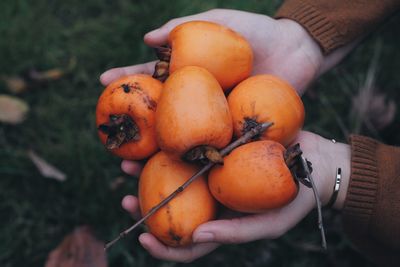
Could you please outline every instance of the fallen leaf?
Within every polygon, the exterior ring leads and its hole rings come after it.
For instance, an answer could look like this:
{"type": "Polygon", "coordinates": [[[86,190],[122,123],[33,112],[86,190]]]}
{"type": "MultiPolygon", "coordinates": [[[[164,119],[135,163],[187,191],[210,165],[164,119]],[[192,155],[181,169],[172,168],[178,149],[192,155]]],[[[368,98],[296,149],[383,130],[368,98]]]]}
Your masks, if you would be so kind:
{"type": "Polygon", "coordinates": [[[29,107],[27,103],[19,98],[7,95],[0,95],[0,122],[2,122],[12,124],[18,124],[22,122],[25,118],[28,111],[29,111],[29,107]]]}
{"type": "Polygon", "coordinates": [[[59,245],[49,255],[45,267],[107,267],[107,263],[104,248],[104,243],[96,239],[93,235],[91,229],[87,226],[81,226],[76,228],[71,234],[67,235],[59,245]]]}
{"type": "Polygon", "coordinates": [[[354,114],[365,123],[367,127],[371,126],[378,130],[382,130],[383,129],[392,123],[395,117],[397,108],[395,103],[393,100],[389,100],[385,95],[381,93],[377,93],[375,89],[371,90],[360,90],[359,94],[353,98],[353,114],[354,114]]]}
{"type": "Polygon", "coordinates": [[[396,112],[396,104],[392,99],[388,99],[386,95],[379,92],[377,85],[376,87],[377,71],[379,68],[378,62],[382,48],[382,44],[378,42],[375,47],[375,50],[363,84],[359,89],[357,95],[353,97],[353,101],[352,114],[355,119],[356,124],[355,133],[359,133],[363,123],[369,130],[377,135],[379,130],[381,130],[393,122],[396,112]]]}
{"type": "Polygon", "coordinates": [[[113,192],[114,191],[121,187],[121,185],[122,185],[126,182],[126,178],[123,176],[119,176],[112,180],[114,181],[110,182],[110,188],[113,192]]]}
{"type": "Polygon", "coordinates": [[[65,71],[61,69],[57,68],[53,69],[52,69],[44,71],[31,70],[29,73],[29,78],[37,82],[43,82],[57,80],[61,78],[65,75],[65,71]]]}
{"type": "Polygon", "coordinates": [[[28,86],[28,85],[25,80],[21,77],[15,76],[11,76],[9,77],[6,76],[2,77],[2,79],[5,83],[9,91],[15,94],[18,94],[23,92],[27,90],[28,86]]]}
{"type": "Polygon", "coordinates": [[[65,174],[50,164],[42,158],[37,155],[34,151],[31,150],[27,152],[29,157],[35,165],[43,177],[50,178],[60,181],[65,181],[67,177],[66,174],[65,174]]]}

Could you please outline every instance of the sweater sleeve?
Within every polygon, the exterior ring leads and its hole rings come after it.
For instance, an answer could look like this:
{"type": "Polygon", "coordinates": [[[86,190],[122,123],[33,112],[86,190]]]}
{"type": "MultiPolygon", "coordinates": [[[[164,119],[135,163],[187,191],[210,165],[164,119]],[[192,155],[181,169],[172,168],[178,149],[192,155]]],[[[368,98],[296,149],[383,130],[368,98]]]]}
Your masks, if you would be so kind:
{"type": "Polygon", "coordinates": [[[361,136],[353,136],[350,138],[351,150],[351,172],[348,190],[343,211],[343,219],[345,231],[355,245],[362,253],[381,266],[400,266],[400,148],[384,145],[375,140],[361,136]]]}
{"type": "Polygon", "coordinates": [[[286,0],[277,12],[275,18],[286,18],[294,20],[301,24],[319,44],[325,54],[326,54],[339,47],[345,45],[370,32],[374,27],[400,8],[400,0],[286,0]]]}

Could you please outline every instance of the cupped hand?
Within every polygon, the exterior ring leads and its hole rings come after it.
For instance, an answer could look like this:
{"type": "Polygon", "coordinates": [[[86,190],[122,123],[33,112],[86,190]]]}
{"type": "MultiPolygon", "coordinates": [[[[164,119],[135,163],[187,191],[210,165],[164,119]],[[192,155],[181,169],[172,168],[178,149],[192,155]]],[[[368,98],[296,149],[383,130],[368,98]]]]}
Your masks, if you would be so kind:
{"type": "MultiPolygon", "coordinates": [[[[273,239],[278,238],[298,223],[316,206],[312,190],[300,184],[299,192],[296,198],[286,206],[260,214],[244,215],[227,219],[219,219],[202,224],[193,233],[193,245],[181,248],[174,248],[166,246],[149,233],[140,234],[139,240],[144,248],[153,256],[160,259],[182,262],[189,262],[206,254],[217,248],[221,244],[243,243],[261,239],[273,239]]],[[[348,180],[350,169],[350,155],[349,146],[341,143],[334,143],[317,135],[307,132],[301,132],[293,143],[299,143],[304,155],[313,165],[313,175],[322,203],[326,204],[331,196],[334,182],[336,167],[342,167],[342,184],[335,207],[339,209],[342,207],[347,189],[348,180]]],[[[135,217],[139,217],[139,206],[137,198],[133,196],[126,196],[122,202],[122,206],[135,217]]],[[[137,171],[136,166],[125,163],[122,168],[131,175],[137,171]]]]}
{"type": "MultiPolygon", "coordinates": [[[[286,80],[294,86],[299,93],[302,93],[307,85],[317,76],[321,68],[323,61],[323,57],[319,46],[299,24],[293,21],[286,19],[276,20],[265,15],[258,14],[234,10],[220,9],[216,9],[190,16],[173,19],[168,22],[159,28],[145,35],[144,40],[147,45],[152,46],[158,46],[166,44],[169,32],[178,25],[184,22],[194,20],[201,20],[212,21],[226,26],[236,31],[246,38],[251,45],[254,53],[254,63],[253,74],[266,73],[274,74],[286,80]]],[[[144,64],[112,69],[101,75],[101,82],[106,85],[121,76],[136,73],[145,73],[152,74],[155,62],[150,62],[144,64]]]]}

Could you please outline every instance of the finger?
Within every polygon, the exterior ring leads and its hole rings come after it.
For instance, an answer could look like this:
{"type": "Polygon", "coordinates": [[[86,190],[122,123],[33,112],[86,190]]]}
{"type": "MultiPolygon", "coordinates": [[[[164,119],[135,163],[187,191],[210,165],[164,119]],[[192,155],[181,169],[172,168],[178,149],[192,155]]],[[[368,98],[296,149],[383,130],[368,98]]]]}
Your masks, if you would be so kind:
{"type": "Polygon", "coordinates": [[[137,198],[131,195],[128,195],[124,197],[121,203],[122,207],[129,213],[130,213],[135,220],[139,220],[141,217],[139,205],[139,202],[137,198]]]}
{"type": "Polygon", "coordinates": [[[169,21],[165,24],[161,26],[161,27],[150,32],[145,35],[144,38],[145,43],[150,46],[157,46],[166,45],[170,31],[176,27],[176,26],[188,21],[199,20],[211,21],[216,22],[220,22],[221,18],[217,14],[219,11],[216,9],[194,15],[178,18],[173,19],[169,21]]]}
{"type": "Polygon", "coordinates": [[[183,262],[187,263],[192,261],[200,257],[209,253],[217,248],[220,244],[213,243],[209,243],[197,244],[186,247],[175,248],[166,246],[159,241],[152,235],[148,233],[144,233],[139,236],[139,240],[143,247],[154,257],[160,259],[179,262],[183,262]]]}
{"type": "Polygon", "coordinates": [[[139,176],[141,172],[143,167],[141,163],[133,161],[123,160],[121,163],[121,168],[126,174],[134,176],[139,176]]]}
{"type": "Polygon", "coordinates": [[[101,73],[100,79],[101,83],[105,86],[106,86],[115,80],[123,76],[134,74],[149,74],[149,75],[153,74],[156,61],[152,61],[147,63],[130,66],[115,68],[108,70],[102,74],[101,73]]]}
{"type": "Polygon", "coordinates": [[[250,215],[238,218],[227,220],[221,220],[211,221],[201,225],[196,229],[193,235],[193,241],[196,243],[210,242],[227,243],[243,243],[264,238],[271,239],[278,238],[295,225],[311,210],[314,205],[312,193],[309,189],[301,185],[298,197],[291,203],[289,205],[279,209],[272,210],[262,214],[250,215]]]}

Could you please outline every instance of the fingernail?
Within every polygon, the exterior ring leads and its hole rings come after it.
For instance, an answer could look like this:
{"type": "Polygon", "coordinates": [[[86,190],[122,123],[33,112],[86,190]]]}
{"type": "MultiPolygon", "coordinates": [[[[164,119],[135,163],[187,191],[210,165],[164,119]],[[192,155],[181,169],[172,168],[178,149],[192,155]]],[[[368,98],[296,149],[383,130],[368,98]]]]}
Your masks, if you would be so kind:
{"type": "Polygon", "coordinates": [[[142,237],[140,235],[139,237],[139,241],[142,246],[146,249],[148,249],[148,247],[146,243],[147,242],[144,242],[142,237]]]}
{"type": "Polygon", "coordinates": [[[193,238],[193,242],[197,243],[212,242],[214,239],[214,234],[209,232],[199,232],[201,233],[197,233],[193,238]]]}

